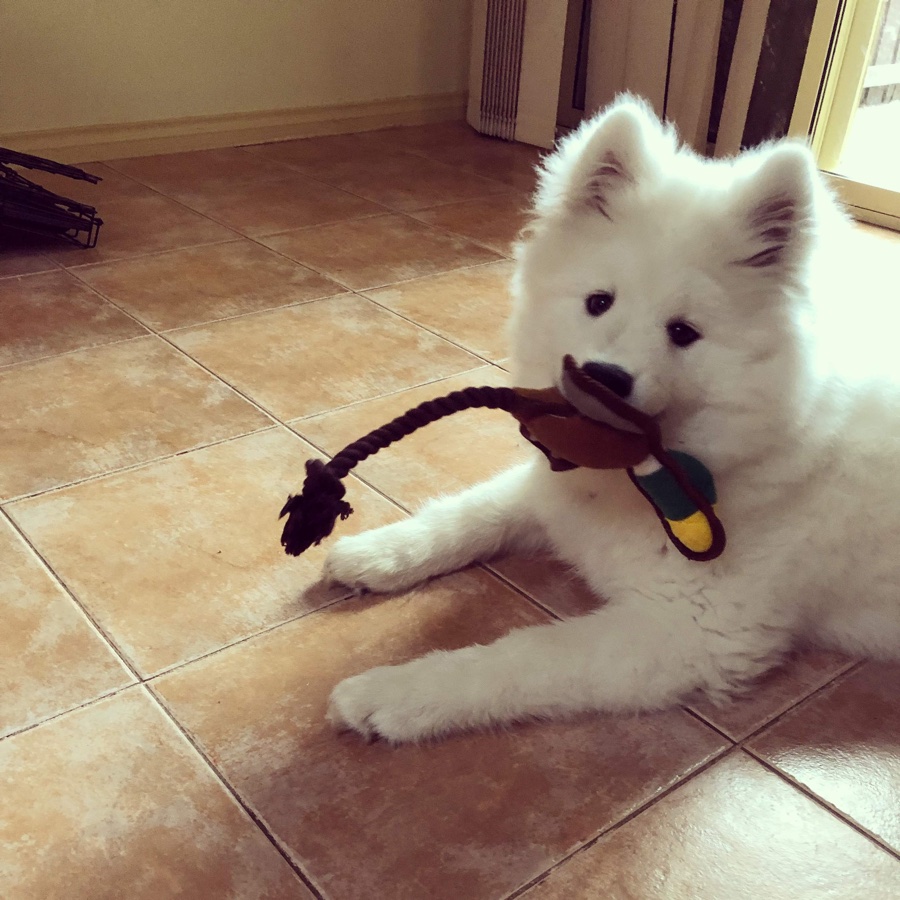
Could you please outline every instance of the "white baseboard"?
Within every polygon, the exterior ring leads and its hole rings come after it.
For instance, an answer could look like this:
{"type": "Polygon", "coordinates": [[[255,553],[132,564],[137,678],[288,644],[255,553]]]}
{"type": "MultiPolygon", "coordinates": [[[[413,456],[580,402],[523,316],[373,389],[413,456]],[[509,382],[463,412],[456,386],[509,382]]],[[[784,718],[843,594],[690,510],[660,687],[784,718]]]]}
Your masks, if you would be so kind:
{"type": "Polygon", "coordinates": [[[333,106],[207,116],[110,125],[81,126],[61,129],[0,134],[0,146],[49,158],[59,162],[74,164],[109,159],[232,146],[322,135],[372,130],[391,126],[423,124],[465,119],[466,93],[399,98],[333,106]]]}

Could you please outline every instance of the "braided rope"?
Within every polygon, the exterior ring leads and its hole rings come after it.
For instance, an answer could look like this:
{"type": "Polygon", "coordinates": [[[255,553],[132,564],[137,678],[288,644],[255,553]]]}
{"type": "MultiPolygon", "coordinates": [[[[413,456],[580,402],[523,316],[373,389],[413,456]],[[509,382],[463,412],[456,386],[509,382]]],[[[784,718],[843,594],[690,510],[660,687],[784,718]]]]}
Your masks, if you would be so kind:
{"type": "Polygon", "coordinates": [[[476,408],[501,409],[510,413],[520,402],[516,393],[511,388],[482,386],[466,388],[436,399],[425,401],[352,443],[339,452],[325,467],[336,477],[341,480],[361,461],[426,425],[465,409],[476,408]]]}

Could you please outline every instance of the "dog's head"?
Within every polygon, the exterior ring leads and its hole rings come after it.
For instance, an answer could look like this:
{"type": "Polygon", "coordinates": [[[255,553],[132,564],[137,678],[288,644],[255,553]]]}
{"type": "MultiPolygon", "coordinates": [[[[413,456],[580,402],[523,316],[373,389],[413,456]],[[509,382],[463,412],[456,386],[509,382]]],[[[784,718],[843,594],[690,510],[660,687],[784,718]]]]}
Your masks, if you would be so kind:
{"type": "Polygon", "coordinates": [[[727,430],[742,447],[771,406],[778,404],[798,376],[806,277],[813,236],[818,176],[807,149],[791,141],[773,144],[729,161],[708,161],[679,146],[675,136],[641,103],[627,96],[568,136],[543,164],[530,225],[519,247],[512,332],[514,383],[537,387],[559,382],[561,359],[570,353],[588,372],[642,410],[660,418],[665,435],[676,444],[704,443],[727,430]]]}

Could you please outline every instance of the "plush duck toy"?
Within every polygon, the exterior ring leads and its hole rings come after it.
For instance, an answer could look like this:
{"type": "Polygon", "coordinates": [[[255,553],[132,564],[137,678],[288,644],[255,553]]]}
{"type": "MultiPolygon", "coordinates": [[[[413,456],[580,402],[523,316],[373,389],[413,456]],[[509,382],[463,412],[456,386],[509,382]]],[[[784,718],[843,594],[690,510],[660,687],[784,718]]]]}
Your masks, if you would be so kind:
{"type": "Polygon", "coordinates": [[[597,469],[625,469],[635,485],[653,507],[673,545],[689,560],[704,561],[718,557],[725,548],[725,531],[715,512],[716,493],[712,475],[700,461],[686,453],[663,449],[658,423],[588,375],[569,355],[563,361],[562,391],[552,388],[537,390],[519,388],[471,387],[421,404],[344,448],[328,463],[315,459],[306,462],[306,478],[300,495],[290,495],[279,516],[288,516],[281,541],[287,553],[297,556],[332,533],[337,518],[346,519],[353,511],[344,498],[343,478],[361,461],[421,427],[462,410],[483,407],[506,410],[520,423],[520,432],[544,454],[554,472],[583,467],[597,469]]]}

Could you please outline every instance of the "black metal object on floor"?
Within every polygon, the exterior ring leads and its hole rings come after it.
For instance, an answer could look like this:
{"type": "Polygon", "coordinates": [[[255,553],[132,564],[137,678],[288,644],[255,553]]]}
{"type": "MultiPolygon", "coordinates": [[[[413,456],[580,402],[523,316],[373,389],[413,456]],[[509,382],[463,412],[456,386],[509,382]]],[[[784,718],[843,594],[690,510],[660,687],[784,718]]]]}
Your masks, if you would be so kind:
{"type": "Polygon", "coordinates": [[[58,195],[31,181],[11,166],[42,171],[96,184],[102,178],[77,168],[34,156],[0,148],[0,227],[6,227],[38,234],[59,237],[86,248],[95,247],[103,220],[97,214],[95,207],[58,195]]]}

